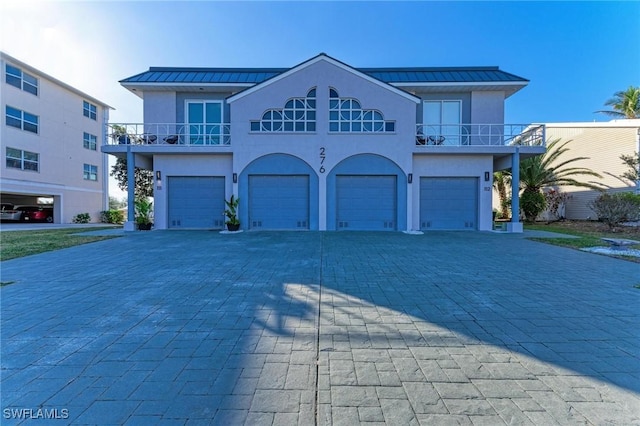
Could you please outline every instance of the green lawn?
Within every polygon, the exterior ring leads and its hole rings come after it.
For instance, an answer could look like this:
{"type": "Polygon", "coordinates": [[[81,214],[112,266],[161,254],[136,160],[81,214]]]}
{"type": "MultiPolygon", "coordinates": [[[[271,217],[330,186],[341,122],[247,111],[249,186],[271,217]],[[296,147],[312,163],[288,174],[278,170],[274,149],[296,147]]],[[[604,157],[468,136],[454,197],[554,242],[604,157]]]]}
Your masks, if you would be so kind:
{"type": "MultiPolygon", "coordinates": [[[[568,223],[564,224],[560,223],[547,225],[543,224],[525,224],[525,229],[553,232],[574,236],[577,238],[547,237],[534,237],[528,238],[532,240],[555,245],[577,249],[608,246],[609,245],[600,238],[615,238],[639,240],[636,230],[631,230],[619,232],[613,232],[606,230],[587,224],[580,226],[580,222],[568,223]]],[[[616,257],[635,262],[640,264],[640,258],[627,256],[614,256],[616,257]]],[[[640,249],[640,245],[629,246],[634,249],[640,249]]]]}
{"type": "Polygon", "coordinates": [[[86,231],[92,231],[104,229],[113,229],[113,227],[99,227],[97,228],[77,229],[79,228],[69,229],[33,230],[17,231],[6,231],[0,233],[0,260],[7,260],[40,253],[108,239],[117,237],[115,236],[89,236],[73,235],[86,231]]]}

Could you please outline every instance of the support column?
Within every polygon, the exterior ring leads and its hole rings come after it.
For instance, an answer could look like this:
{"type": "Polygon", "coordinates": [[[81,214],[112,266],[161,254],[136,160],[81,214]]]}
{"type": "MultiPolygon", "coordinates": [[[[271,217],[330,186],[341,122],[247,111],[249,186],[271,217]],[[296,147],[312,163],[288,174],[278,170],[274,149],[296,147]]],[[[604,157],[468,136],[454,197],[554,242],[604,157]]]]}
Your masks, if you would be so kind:
{"type": "Polygon", "coordinates": [[[519,147],[515,146],[515,151],[512,155],[512,171],[511,169],[512,180],[511,215],[511,220],[507,225],[508,232],[520,233],[523,232],[523,225],[520,221],[519,192],[519,186],[520,178],[519,174],[520,170],[520,164],[519,147]]]}
{"type": "Polygon", "coordinates": [[[135,162],[133,153],[130,145],[128,145],[127,156],[127,195],[128,199],[127,202],[128,209],[127,210],[127,220],[124,225],[124,231],[136,231],[135,220],[135,162]]]}

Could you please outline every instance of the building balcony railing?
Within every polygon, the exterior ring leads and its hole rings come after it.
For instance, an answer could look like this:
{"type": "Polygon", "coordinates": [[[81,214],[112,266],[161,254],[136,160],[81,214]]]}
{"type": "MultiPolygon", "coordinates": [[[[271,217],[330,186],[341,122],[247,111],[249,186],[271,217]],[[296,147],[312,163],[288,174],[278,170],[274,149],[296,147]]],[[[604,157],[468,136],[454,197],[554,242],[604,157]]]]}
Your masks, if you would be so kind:
{"type": "MultiPolygon", "coordinates": [[[[417,124],[415,146],[512,146],[516,145],[527,146],[545,146],[545,125],[517,124],[417,124]]],[[[108,125],[108,137],[106,143],[110,145],[125,145],[129,144],[142,145],[227,146],[231,144],[230,123],[208,124],[161,123],[119,123],[108,125]]]]}
{"type": "Polygon", "coordinates": [[[519,124],[417,124],[416,146],[511,146],[515,145],[528,146],[545,146],[545,125],[519,124]]]}
{"type": "Polygon", "coordinates": [[[176,145],[190,145],[195,146],[208,145],[230,145],[231,141],[230,132],[230,127],[229,123],[209,124],[160,123],[151,124],[147,123],[120,123],[108,125],[108,132],[107,145],[124,145],[128,144],[145,145],[159,144],[176,145]]]}

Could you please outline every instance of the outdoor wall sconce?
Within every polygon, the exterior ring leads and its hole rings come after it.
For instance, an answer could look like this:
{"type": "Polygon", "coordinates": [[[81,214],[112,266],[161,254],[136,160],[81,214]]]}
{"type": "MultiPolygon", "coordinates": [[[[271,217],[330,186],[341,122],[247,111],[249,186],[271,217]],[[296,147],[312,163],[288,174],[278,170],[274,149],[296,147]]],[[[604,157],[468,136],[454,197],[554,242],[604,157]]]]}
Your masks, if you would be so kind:
{"type": "Polygon", "coordinates": [[[408,183],[411,184],[413,180],[413,176],[412,173],[409,173],[408,176],[408,183]]]}
{"type": "Polygon", "coordinates": [[[484,174],[484,179],[487,183],[490,179],[490,172],[486,171],[484,174]]]}
{"type": "Polygon", "coordinates": [[[238,182],[238,178],[237,173],[233,173],[232,177],[233,181],[233,183],[237,183],[238,182]]]}
{"type": "Polygon", "coordinates": [[[156,186],[159,191],[162,187],[161,172],[162,171],[156,171],[155,175],[156,179],[156,186]]]}
{"type": "Polygon", "coordinates": [[[160,181],[161,179],[161,173],[160,171],[156,171],[156,180],[160,181]]]}

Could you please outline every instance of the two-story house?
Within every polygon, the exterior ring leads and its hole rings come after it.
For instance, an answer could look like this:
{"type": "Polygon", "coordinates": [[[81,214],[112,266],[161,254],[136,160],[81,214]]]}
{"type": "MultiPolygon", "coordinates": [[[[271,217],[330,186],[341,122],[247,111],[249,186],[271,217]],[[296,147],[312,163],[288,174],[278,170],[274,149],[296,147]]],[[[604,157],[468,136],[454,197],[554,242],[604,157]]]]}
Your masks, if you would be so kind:
{"type": "MultiPolygon", "coordinates": [[[[123,86],[143,99],[145,123],[123,123],[116,126],[102,151],[128,159],[130,177],[134,166],[154,170],[155,229],[223,229],[224,200],[233,194],[240,198],[240,222],[244,230],[290,229],[411,231],[418,230],[492,230],[492,174],[496,170],[518,167],[520,158],[544,153],[544,126],[504,124],[504,100],[526,86],[529,81],[493,67],[437,68],[355,68],[322,53],[292,68],[273,69],[187,68],[154,68],[121,81],[123,86]]],[[[515,200],[514,209],[518,209],[518,172],[514,173],[515,200]]],[[[508,229],[518,232],[523,228],[516,221],[508,229]]],[[[128,229],[133,229],[133,211],[130,207],[128,229]]]]}
{"type": "Polygon", "coordinates": [[[53,202],[53,220],[57,223],[70,223],[78,213],[89,213],[94,221],[99,221],[100,212],[108,208],[108,156],[101,152],[100,147],[104,144],[110,106],[0,51],[0,64],[3,74],[0,86],[0,102],[3,113],[3,120],[0,129],[0,143],[2,156],[0,182],[0,197],[3,203],[22,204],[36,204],[40,201],[53,202]]]}

